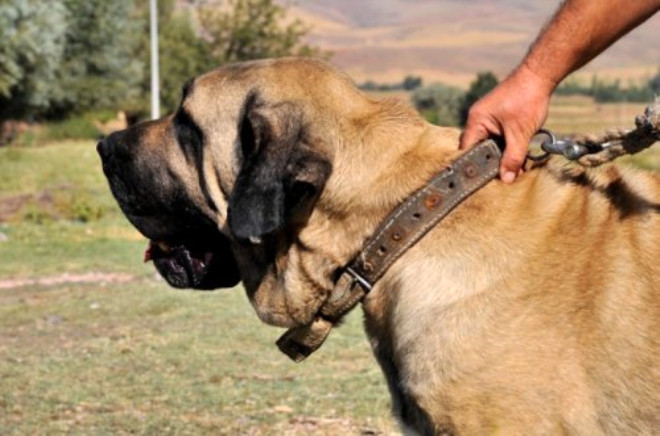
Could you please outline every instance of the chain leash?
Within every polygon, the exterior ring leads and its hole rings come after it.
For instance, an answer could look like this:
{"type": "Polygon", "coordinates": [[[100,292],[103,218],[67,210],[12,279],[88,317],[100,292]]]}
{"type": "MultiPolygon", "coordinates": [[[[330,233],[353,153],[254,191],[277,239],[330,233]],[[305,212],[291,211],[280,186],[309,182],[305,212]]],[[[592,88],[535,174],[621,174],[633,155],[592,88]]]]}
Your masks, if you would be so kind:
{"type": "Polygon", "coordinates": [[[541,146],[543,153],[536,155],[528,154],[529,159],[536,162],[547,160],[551,155],[560,155],[585,167],[595,167],[612,161],[621,156],[628,154],[635,154],[651,146],[660,140],[660,98],[657,98],[655,103],[647,107],[644,113],[635,118],[636,129],[624,129],[609,131],[601,135],[583,135],[570,138],[559,138],[551,131],[543,128],[536,134],[544,137],[541,146]]]}

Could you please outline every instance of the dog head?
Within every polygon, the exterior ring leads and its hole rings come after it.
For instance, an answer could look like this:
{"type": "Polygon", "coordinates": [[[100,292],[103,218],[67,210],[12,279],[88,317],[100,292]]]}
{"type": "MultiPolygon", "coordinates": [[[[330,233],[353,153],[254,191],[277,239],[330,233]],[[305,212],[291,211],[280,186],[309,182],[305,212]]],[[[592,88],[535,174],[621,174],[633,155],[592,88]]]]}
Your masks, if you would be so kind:
{"type": "MultiPolygon", "coordinates": [[[[387,202],[369,193],[378,179],[368,166],[381,164],[383,151],[363,148],[366,136],[375,134],[370,119],[384,110],[357,90],[346,77],[322,62],[308,59],[282,59],[251,62],[222,68],[194,79],[184,87],[182,102],[174,115],[114,133],[97,146],[111,190],[131,223],[152,241],[146,256],[173,287],[208,289],[235,285],[240,277],[258,314],[265,322],[286,327],[309,324],[330,293],[338,272],[359,249],[387,202]]],[[[385,120],[411,114],[405,110],[384,115],[385,120]]],[[[406,192],[406,180],[400,180],[397,187],[406,192]]]]}

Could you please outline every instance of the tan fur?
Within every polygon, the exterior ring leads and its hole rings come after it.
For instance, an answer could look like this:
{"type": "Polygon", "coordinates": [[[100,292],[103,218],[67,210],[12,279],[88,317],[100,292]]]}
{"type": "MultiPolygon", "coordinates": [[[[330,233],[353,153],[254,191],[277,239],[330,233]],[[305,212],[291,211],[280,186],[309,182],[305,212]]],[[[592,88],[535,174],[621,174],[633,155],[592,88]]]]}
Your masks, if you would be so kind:
{"type": "MultiPolygon", "coordinates": [[[[657,174],[636,172],[611,166],[587,172],[557,159],[529,170],[513,186],[494,181],[468,199],[393,265],[363,302],[367,332],[392,390],[395,412],[408,427],[420,433],[453,434],[655,434],[660,429],[660,181],[657,174]]],[[[334,272],[348,263],[387,213],[457,155],[458,131],[429,125],[408,107],[396,101],[374,101],[357,90],[344,76],[319,61],[286,58],[217,70],[197,79],[193,90],[183,104],[206,134],[203,175],[217,208],[217,224],[226,230],[226,204],[241,165],[234,150],[239,109],[254,88],[268,104],[291,103],[303,113],[308,145],[331,162],[333,171],[307,222],[280,245],[276,261],[266,267],[256,267],[249,249],[236,248],[248,293],[260,318],[271,324],[289,327],[310,323],[332,289],[334,272]]]]}

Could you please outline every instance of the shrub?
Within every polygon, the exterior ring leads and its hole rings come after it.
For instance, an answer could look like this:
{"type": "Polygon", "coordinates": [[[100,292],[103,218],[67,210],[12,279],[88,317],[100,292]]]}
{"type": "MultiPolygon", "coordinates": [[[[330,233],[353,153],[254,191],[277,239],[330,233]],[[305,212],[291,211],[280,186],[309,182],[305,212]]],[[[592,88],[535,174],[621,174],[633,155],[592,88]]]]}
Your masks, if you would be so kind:
{"type": "Polygon", "coordinates": [[[418,76],[406,76],[402,82],[402,86],[404,90],[414,90],[419,88],[422,86],[423,82],[422,78],[418,76]]]}
{"type": "Polygon", "coordinates": [[[22,221],[30,222],[36,224],[45,224],[57,221],[69,221],[87,223],[100,220],[105,216],[108,210],[105,206],[95,199],[89,191],[79,189],[63,188],[45,191],[31,198],[22,205],[20,207],[17,214],[12,218],[22,221]]]}
{"type": "Polygon", "coordinates": [[[425,87],[416,89],[412,95],[412,101],[414,105],[427,120],[434,124],[446,126],[458,126],[458,111],[464,95],[463,91],[459,88],[446,85],[440,83],[436,83],[425,87]]]}
{"type": "Polygon", "coordinates": [[[46,131],[44,135],[47,139],[54,140],[77,139],[96,139],[102,134],[89,118],[80,116],[77,116],[72,118],[59,122],[46,125],[46,131]]]}
{"type": "Polygon", "coordinates": [[[45,209],[39,206],[36,202],[32,201],[27,204],[23,207],[19,216],[19,221],[23,221],[41,225],[48,223],[53,222],[55,219],[51,211],[45,209]]]}
{"type": "Polygon", "coordinates": [[[76,221],[85,223],[99,220],[104,216],[106,211],[104,207],[94,200],[88,191],[63,189],[54,193],[53,198],[53,204],[58,216],[58,218],[71,221],[76,221]]]}
{"type": "Polygon", "coordinates": [[[559,95],[580,95],[589,96],[593,98],[595,102],[602,103],[629,102],[651,102],[655,95],[660,94],[660,73],[658,73],[647,81],[641,82],[629,82],[627,86],[622,86],[621,81],[617,79],[612,81],[603,80],[594,75],[589,85],[586,85],[574,78],[570,78],[562,83],[557,89],[556,93],[559,95]]]}

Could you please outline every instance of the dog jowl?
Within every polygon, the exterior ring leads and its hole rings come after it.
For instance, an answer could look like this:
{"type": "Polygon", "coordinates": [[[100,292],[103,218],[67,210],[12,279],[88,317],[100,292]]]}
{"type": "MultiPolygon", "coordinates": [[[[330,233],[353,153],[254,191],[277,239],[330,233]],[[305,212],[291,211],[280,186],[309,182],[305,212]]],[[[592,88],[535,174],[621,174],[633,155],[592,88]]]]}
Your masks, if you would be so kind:
{"type": "MultiPolygon", "coordinates": [[[[150,240],[144,260],[152,260],[160,274],[173,286],[179,288],[211,289],[235,286],[239,280],[238,271],[227,239],[219,230],[214,220],[213,204],[194,201],[203,196],[195,171],[187,167],[189,159],[177,142],[177,131],[194,130],[194,126],[177,128],[171,118],[139,125],[129,130],[114,133],[98,144],[97,149],[103,160],[103,168],[109,182],[112,192],[129,221],[150,240]]],[[[190,135],[188,141],[199,140],[190,135]]]]}

